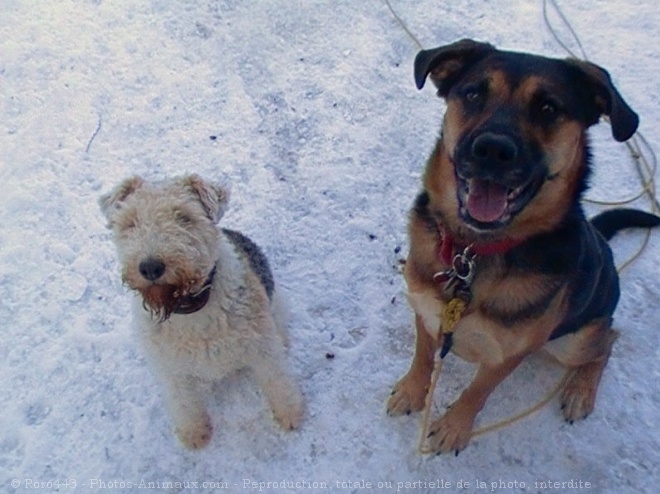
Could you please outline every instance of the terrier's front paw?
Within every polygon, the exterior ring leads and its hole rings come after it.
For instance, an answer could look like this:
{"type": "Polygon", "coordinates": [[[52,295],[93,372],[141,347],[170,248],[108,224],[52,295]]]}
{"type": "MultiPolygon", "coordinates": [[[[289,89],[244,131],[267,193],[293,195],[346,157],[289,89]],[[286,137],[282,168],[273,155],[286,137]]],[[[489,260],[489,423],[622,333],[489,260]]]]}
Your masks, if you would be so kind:
{"type": "Polygon", "coordinates": [[[200,449],[204,447],[209,443],[212,436],[213,428],[210,419],[207,414],[207,416],[199,420],[176,428],[175,433],[184,446],[189,449],[200,449]]]}
{"type": "Polygon", "coordinates": [[[292,393],[292,394],[286,402],[274,403],[272,405],[272,410],[275,418],[282,428],[286,430],[290,430],[298,428],[302,419],[304,409],[302,396],[298,391],[292,393]]]}

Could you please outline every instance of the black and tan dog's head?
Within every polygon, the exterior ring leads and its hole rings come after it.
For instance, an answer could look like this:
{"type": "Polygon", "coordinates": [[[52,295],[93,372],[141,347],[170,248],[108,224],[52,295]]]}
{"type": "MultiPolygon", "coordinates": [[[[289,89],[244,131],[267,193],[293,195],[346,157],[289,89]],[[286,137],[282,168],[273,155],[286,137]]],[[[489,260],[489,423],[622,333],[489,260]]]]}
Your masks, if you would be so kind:
{"type": "Polygon", "coordinates": [[[586,186],[589,162],[586,129],[606,114],[610,119],[614,138],[619,141],[628,140],[637,129],[638,118],[615,89],[607,72],[596,65],[583,61],[554,59],[522,53],[497,50],[491,45],[470,40],[463,40],[450,45],[420,52],[415,61],[415,82],[421,90],[428,75],[447,104],[441,139],[427,167],[424,186],[429,197],[431,211],[457,236],[469,240],[507,236],[523,238],[555,227],[575,203],[586,186]]]}

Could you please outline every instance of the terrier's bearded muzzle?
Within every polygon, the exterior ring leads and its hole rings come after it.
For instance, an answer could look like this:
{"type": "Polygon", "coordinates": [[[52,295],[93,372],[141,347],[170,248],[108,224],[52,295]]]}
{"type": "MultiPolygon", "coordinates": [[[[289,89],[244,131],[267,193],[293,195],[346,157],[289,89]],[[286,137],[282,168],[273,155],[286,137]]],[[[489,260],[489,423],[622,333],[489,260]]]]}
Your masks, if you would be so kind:
{"type": "Polygon", "coordinates": [[[192,307],[202,307],[206,301],[198,296],[208,289],[213,276],[200,273],[189,273],[185,270],[180,271],[169,269],[166,264],[159,261],[158,276],[154,270],[155,263],[151,258],[139,263],[137,270],[123,275],[122,280],[127,287],[141,295],[144,309],[151,313],[151,316],[162,322],[168,319],[172,313],[185,313],[192,307]]]}

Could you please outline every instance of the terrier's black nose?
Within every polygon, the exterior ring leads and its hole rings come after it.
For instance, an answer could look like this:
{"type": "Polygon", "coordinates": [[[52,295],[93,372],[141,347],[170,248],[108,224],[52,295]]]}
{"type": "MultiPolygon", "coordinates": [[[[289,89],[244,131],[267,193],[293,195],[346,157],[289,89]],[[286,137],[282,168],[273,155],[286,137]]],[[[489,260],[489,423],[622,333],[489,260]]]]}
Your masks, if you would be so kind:
{"type": "Polygon", "coordinates": [[[487,161],[493,163],[498,163],[503,165],[512,164],[516,159],[518,155],[518,148],[513,139],[505,135],[489,132],[485,132],[477,137],[474,141],[471,148],[472,157],[480,161],[487,161]]]}
{"type": "Polygon", "coordinates": [[[155,281],[159,279],[165,272],[166,266],[161,260],[153,258],[149,258],[139,263],[139,271],[142,276],[146,279],[150,281],[155,281]]]}

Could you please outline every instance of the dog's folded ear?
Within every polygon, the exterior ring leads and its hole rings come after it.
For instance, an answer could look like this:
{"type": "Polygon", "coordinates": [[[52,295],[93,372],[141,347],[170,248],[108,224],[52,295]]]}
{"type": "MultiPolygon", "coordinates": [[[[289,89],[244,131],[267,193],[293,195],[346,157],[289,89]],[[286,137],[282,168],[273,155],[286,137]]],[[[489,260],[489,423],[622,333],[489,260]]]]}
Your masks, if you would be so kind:
{"type": "Polygon", "coordinates": [[[191,174],[183,179],[185,185],[189,186],[198,197],[209,218],[215,223],[219,221],[225,213],[229,198],[229,191],[225,187],[207,182],[196,174],[191,174]]]}
{"type": "Polygon", "coordinates": [[[566,60],[573,66],[579,69],[583,78],[582,82],[589,94],[590,102],[594,109],[589,125],[596,123],[602,114],[609,116],[613,137],[620,142],[626,141],[636,132],[639,122],[639,117],[627,104],[614,86],[608,72],[599,66],[592,63],[575,59],[566,60]]]}
{"type": "Polygon", "coordinates": [[[125,180],[117,186],[109,193],[102,196],[99,200],[99,204],[102,212],[108,221],[112,223],[114,213],[123,201],[142,186],[144,181],[140,176],[135,176],[125,180]]]}
{"type": "Polygon", "coordinates": [[[486,56],[496,50],[492,45],[468,39],[464,39],[451,44],[432,49],[420,51],[415,58],[414,69],[415,81],[418,89],[422,89],[429,74],[431,79],[438,89],[438,94],[443,97],[447,96],[452,86],[466,69],[486,56]]]}

